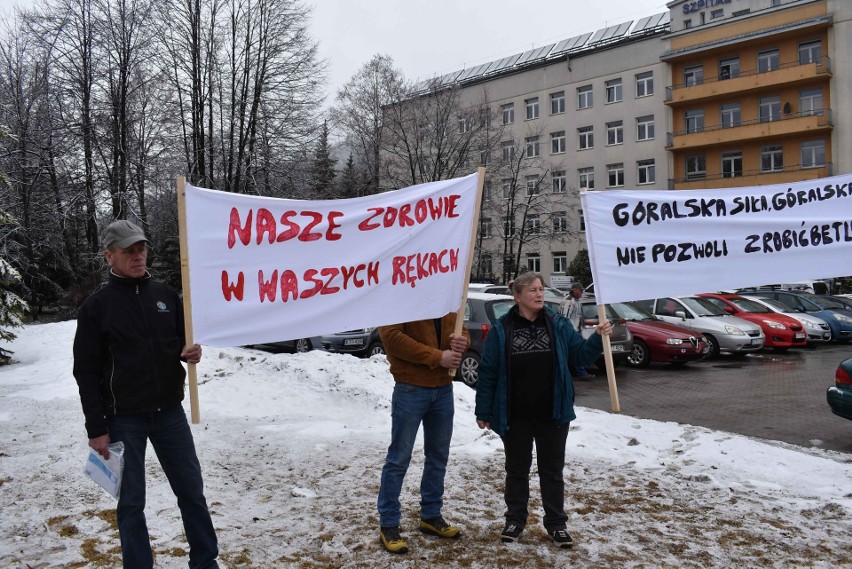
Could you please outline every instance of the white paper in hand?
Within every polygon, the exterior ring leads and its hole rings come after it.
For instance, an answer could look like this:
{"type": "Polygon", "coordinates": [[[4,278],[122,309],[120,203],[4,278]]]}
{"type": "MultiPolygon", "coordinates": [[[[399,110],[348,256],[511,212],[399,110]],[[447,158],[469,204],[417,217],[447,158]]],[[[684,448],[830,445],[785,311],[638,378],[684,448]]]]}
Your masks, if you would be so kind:
{"type": "Polygon", "coordinates": [[[109,444],[109,449],[110,459],[105,459],[99,454],[91,449],[84,468],[84,473],[106,490],[109,494],[118,499],[121,485],[124,462],[124,445],[121,441],[109,444]]]}

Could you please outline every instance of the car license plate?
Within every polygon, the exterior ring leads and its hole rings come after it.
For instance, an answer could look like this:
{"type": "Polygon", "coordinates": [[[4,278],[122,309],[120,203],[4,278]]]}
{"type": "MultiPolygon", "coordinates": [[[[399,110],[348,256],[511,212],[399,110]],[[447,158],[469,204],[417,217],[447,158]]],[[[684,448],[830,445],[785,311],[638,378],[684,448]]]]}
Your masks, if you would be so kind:
{"type": "Polygon", "coordinates": [[[625,348],[624,345],[620,344],[614,344],[616,345],[611,345],[611,348],[613,352],[623,352],[625,348]]]}
{"type": "Polygon", "coordinates": [[[796,333],[795,335],[795,339],[798,340],[804,339],[806,337],[805,333],[796,333]]]}
{"type": "Polygon", "coordinates": [[[344,341],[344,345],[349,346],[359,346],[363,345],[363,339],[347,339],[344,341]]]}
{"type": "Polygon", "coordinates": [[[754,346],[762,346],[764,343],[764,341],[760,339],[754,339],[754,337],[751,341],[751,344],[754,346]]]}

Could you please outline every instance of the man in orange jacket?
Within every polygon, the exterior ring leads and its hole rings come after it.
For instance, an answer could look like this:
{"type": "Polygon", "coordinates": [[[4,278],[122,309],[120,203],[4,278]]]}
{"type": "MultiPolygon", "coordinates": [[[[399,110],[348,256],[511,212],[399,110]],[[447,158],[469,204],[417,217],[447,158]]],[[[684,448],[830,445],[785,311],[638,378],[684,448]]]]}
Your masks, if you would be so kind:
{"type": "Polygon", "coordinates": [[[460,537],[460,530],[446,522],[441,513],[443,503],[444,481],[453,427],[454,404],[452,381],[449,370],[456,369],[469,346],[469,333],[463,328],[460,336],[454,334],[457,314],[451,313],[439,318],[381,327],[380,334],[395,382],[392,400],[392,426],[391,441],[382,473],[378,502],[381,544],[391,553],[407,553],[408,547],[400,532],[401,511],[399,498],[404,477],[410,462],[416,435],[422,422],[424,430],[424,448],[425,460],[420,489],[421,497],[420,531],[441,537],[455,539],[460,537]]]}

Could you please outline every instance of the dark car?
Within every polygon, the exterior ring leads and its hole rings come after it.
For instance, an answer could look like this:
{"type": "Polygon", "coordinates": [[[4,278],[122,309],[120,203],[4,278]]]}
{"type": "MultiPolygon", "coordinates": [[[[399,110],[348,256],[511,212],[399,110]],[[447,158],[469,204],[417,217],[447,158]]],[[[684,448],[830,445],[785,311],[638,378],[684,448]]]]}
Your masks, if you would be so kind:
{"type": "Polygon", "coordinates": [[[512,296],[475,292],[469,292],[465,309],[464,324],[471,338],[470,348],[463,358],[462,362],[456,375],[456,379],[475,389],[477,379],[477,369],[483,352],[485,340],[492,326],[492,323],[507,313],[515,303],[512,296]]]}
{"type": "Polygon", "coordinates": [[[627,365],[638,368],[646,367],[652,363],[665,363],[680,366],[692,361],[702,360],[709,352],[709,347],[702,335],[696,333],[690,329],[661,321],[640,306],[630,303],[612,303],[610,306],[615,313],[626,321],[626,325],[633,338],[633,349],[626,359],[627,365]]]}
{"type": "Polygon", "coordinates": [[[835,385],[828,388],[827,393],[827,400],[832,412],[841,417],[852,420],[852,357],[850,357],[840,363],[835,373],[835,385]]]}
{"type": "Polygon", "coordinates": [[[765,336],[765,346],[781,352],[793,347],[807,347],[807,335],[801,322],[793,318],[773,311],[769,308],[755,301],[737,294],[721,293],[704,293],[697,295],[705,298],[726,312],[760,326],[765,336]]]}
{"type": "Polygon", "coordinates": [[[254,345],[253,347],[273,351],[286,351],[302,353],[316,349],[336,353],[347,353],[358,356],[369,356],[385,353],[377,327],[372,327],[331,334],[285,341],[280,341],[254,345]]]}
{"type": "Polygon", "coordinates": [[[790,307],[792,312],[801,312],[815,316],[825,321],[831,329],[832,341],[839,342],[848,342],[852,337],[852,311],[844,309],[842,305],[821,295],[815,295],[810,293],[768,289],[751,290],[741,291],[738,293],[745,296],[754,296],[776,300],[790,307]]]}
{"type": "MultiPolygon", "coordinates": [[[[606,305],[606,315],[613,327],[610,337],[610,343],[614,364],[624,363],[633,351],[633,338],[624,318],[615,312],[610,305],[606,305]]],[[[587,338],[594,333],[594,329],[599,323],[597,306],[594,300],[581,298],[582,317],[581,330],[582,335],[587,338]]],[[[604,368],[602,356],[597,365],[600,369],[604,368]]]]}

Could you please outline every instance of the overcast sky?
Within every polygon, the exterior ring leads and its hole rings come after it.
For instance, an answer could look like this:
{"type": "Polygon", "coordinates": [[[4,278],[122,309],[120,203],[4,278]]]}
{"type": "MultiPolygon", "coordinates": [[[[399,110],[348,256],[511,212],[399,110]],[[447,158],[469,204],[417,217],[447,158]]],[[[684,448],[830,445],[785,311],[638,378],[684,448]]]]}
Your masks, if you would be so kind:
{"type": "MultiPolygon", "coordinates": [[[[666,0],[316,0],[305,0],[314,9],[310,26],[313,37],[319,41],[321,55],[329,64],[326,105],[332,103],[338,89],[376,54],[388,54],[409,79],[425,79],[493,60],[602,28],[666,11],[666,0]]],[[[14,5],[31,6],[35,0],[0,0],[0,16],[9,12],[14,5]]]]}
{"type": "Polygon", "coordinates": [[[321,56],[329,62],[328,103],[333,100],[337,90],[376,53],[389,54],[409,79],[425,79],[497,59],[587,32],[666,11],[666,0],[344,0],[313,0],[314,9],[311,28],[320,45],[321,56]]]}

